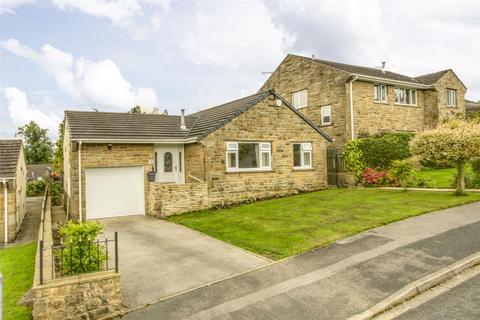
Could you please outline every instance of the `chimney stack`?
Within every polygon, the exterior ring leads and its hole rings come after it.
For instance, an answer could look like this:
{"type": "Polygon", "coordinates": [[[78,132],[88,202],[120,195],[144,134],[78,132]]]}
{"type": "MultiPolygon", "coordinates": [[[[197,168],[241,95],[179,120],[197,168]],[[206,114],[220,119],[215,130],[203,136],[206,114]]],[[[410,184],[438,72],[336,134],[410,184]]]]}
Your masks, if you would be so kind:
{"type": "Polygon", "coordinates": [[[184,112],[185,114],[185,109],[181,109],[181,124],[180,126],[181,130],[187,130],[187,128],[185,124],[185,117],[184,112]]]}
{"type": "Polygon", "coordinates": [[[386,72],[385,65],[386,67],[386,62],[384,61],[382,61],[382,69],[381,69],[383,74],[384,73],[386,72]]]}

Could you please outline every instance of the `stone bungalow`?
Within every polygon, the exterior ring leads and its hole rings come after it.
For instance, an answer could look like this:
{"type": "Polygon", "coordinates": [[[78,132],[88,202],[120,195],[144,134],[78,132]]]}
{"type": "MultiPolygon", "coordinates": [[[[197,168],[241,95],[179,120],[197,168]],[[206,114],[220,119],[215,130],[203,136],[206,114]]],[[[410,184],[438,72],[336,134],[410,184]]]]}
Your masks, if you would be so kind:
{"type": "Polygon", "coordinates": [[[1,227],[0,234],[0,243],[7,243],[13,241],[22,224],[25,215],[26,209],[25,203],[26,199],[26,164],[24,156],[23,145],[21,139],[0,139],[0,183],[2,186],[0,193],[0,209],[1,207],[0,222],[1,227]]]}
{"type": "Polygon", "coordinates": [[[269,90],[186,116],[176,116],[153,114],[115,113],[65,111],[64,157],[64,186],[68,216],[74,219],[90,219],[137,214],[163,216],[245,201],[251,199],[288,195],[303,191],[318,190],[327,187],[326,156],[326,147],[331,138],[284,99],[273,91],[269,90]]]}
{"type": "Polygon", "coordinates": [[[293,55],[289,54],[276,69],[260,90],[273,89],[285,98],[335,140],[334,146],[341,147],[350,140],[363,134],[373,134],[386,131],[395,132],[416,132],[435,125],[454,114],[465,112],[465,93],[467,89],[454,72],[450,69],[416,77],[412,77],[384,70],[386,65],[379,68],[371,68],[293,55]]]}

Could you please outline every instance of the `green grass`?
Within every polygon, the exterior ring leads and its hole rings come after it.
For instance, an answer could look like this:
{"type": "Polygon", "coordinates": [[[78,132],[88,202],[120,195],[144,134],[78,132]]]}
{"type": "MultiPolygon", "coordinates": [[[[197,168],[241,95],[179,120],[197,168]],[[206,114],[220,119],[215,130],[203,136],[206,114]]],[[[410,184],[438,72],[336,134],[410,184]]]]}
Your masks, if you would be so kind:
{"type": "MultiPolygon", "coordinates": [[[[417,173],[416,176],[417,179],[425,179],[431,182],[433,188],[455,188],[452,182],[456,174],[457,168],[447,168],[445,169],[434,169],[422,170],[417,173]]],[[[466,166],[466,173],[472,173],[472,170],[470,166],[466,166]]]]}
{"type": "Polygon", "coordinates": [[[195,229],[245,249],[273,259],[279,259],[331,243],[336,240],[373,228],[399,220],[429,212],[480,200],[480,194],[471,194],[467,196],[459,197],[444,192],[375,190],[371,189],[333,189],[278,199],[263,201],[222,210],[207,210],[169,217],[169,220],[195,229]]]}
{"type": "Polygon", "coordinates": [[[447,168],[445,169],[438,169],[424,170],[420,171],[416,174],[417,179],[423,179],[430,180],[432,184],[432,187],[439,188],[453,188],[452,184],[452,180],[453,180],[456,173],[456,168],[447,168]]]}
{"type": "Polygon", "coordinates": [[[18,306],[17,302],[26,292],[31,286],[33,281],[36,247],[36,242],[33,243],[11,247],[4,249],[0,249],[0,271],[3,276],[3,304],[4,320],[31,319],[31,310],[24,306],[18,306]]]}

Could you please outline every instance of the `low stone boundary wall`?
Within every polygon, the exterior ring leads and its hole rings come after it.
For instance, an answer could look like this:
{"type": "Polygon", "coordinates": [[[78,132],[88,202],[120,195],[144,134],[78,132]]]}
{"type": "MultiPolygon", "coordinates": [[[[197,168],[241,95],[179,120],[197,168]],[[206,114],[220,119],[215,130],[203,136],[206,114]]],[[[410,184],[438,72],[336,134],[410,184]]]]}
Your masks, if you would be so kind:
{"type": "Polygon", "coordinates": [[[53,319],[119,319],[124,312],[124,302],[121,293],[121,274],[114,271],[103,271],[62,278],[53,279],[48,281],[42,285],[34,286],[23,300],[25,304],[30,305],[33,309],[33,316],[34,320],[53,319]]]}
{"type": "Polygon", "coordinates": [[[208,184],[203,182],[180,184],[164,184],[155,182],[150,184],[148,200],[149,202],[149,214],[153,216],[166,216],[192,211],[205,209],[209,207],[208,184]]]}
{"type": "MultiPolygon", "coordinates": [[[[33,320],[52,319],[116,319],[121,317],[125,310],[125,305],[121,290],[121,273],[112,270],[95,272],[60,278],[55,278],[54,270],[51,261],[52,250],[45,250],[43,257],[43,285],[41,280],[40,269],[40,245],[38,244],[37,249],[33,286],[22,299],[22,303],[32,308],[33,320]]],[[[44,246],[49,247],[53,246],[52,233],[51,198],[45,196],[38,236],[38,243],[43,240],[44,246]]]]}

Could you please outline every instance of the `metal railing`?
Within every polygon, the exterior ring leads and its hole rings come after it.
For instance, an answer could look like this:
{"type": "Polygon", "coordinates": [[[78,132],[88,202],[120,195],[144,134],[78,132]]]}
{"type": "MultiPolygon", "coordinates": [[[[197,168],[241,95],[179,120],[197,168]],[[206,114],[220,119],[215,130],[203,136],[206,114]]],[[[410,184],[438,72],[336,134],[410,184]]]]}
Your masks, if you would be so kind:
{"type": "Polygon", "coordinates": [[[39,243],[40,261],[40,284],[44,284],[44,263],[51,263],[51,279],[99,271],[112,270],[119,271],[118,259],[118,233],[114,232],[114,240],[106,238],[102,240],[79,242],[73,242],[45,247],[43,238],[39,243]],[[49,261],[45,261],[46,256],[49,261]]]}

